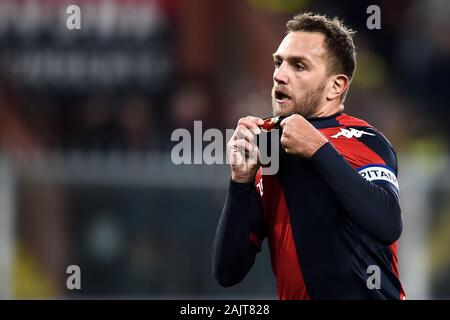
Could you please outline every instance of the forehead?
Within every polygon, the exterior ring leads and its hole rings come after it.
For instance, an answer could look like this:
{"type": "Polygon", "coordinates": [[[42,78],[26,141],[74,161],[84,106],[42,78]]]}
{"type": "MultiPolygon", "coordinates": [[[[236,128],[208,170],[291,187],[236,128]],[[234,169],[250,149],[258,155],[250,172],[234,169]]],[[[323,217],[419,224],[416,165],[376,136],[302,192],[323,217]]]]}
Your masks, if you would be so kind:
{"type": "Polygon", "coordinates": [[[319,32],[311,32],[298,31],[294,32],[290,32],[282,41],[277,50],[275,54],[283,56],[284,58],[288,58],[290,56],[304,56],[314,61],[323,57],[325,53],[325,49],[324,45],[325,35],[319,32]]]}

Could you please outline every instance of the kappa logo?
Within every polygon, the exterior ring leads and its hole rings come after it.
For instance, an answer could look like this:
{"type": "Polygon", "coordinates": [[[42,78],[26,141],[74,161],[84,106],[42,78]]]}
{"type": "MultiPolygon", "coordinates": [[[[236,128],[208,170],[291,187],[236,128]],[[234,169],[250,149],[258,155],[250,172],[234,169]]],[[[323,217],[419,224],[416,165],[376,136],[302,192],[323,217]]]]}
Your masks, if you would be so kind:
{"type": "Polygon", "coordinates": [[[354,137],[359,138],[363,135],[366,135],[375,136],[375,134],[369,133],[361,130],[357,130],[353,128],[348,129],[342,128],[341,128],[339,132],[331,137],[332,138],[339,138],[337,137],[343,136],[348,139],[354,137]]]}

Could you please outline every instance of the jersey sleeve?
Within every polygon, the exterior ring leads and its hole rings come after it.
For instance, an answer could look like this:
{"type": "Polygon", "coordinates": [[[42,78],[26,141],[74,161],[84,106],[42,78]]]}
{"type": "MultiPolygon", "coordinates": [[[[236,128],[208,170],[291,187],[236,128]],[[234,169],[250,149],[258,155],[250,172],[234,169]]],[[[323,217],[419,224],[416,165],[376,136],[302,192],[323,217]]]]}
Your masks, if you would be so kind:
{"type": "Polygon", "coordinates": [[[399,194],[398,171],[398,163],[397,156],[390,142],[385,138],[383,134],[373,127],[347,127],[346,130],[356,133],[351,138],[347,138],[344,134],[334,138],[332,135],[329,139],[337,150],[347,161],[364,179],[377,185],[396,196],[398,202],[400,198],[399,194]]]}
{"type": "Polygon", "coordinates": [[[231,286],[240,282],[245,276],[252,266],[256,255],[261,249],[261,243],[263,231],[263,212],[261,200],[253,183],[238,183],[230,180],[229,190],[227,196],[217,229],[213,245],[213,272],[215,277],[222,286],[231,286]]]}
{"type": "Polygon", "coordinates": [[[397,177],[397,160],[392,148],[385,138],[374,129],[368,128],[347,128],[343,130],[338,128],[342,134],[337,133],[328,137],[330,142],[321,147],[313,156],[311,160],[323,177],[334,191],[350,218],[365,231],[381,243],[389,246],[399,238],[403,228],[401,213],[397,177]]]}

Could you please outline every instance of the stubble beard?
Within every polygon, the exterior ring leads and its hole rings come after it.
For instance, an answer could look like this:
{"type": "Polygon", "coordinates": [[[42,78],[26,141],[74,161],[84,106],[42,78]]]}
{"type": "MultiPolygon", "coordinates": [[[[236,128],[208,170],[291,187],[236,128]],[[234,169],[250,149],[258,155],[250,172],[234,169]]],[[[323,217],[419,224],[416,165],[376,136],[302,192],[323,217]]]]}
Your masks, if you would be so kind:
{"type": "Polygon", "coordinates": [[[273,94],[272,97],[272,108],[274,116],[288,116],[294,114],[298,114],[302,116],[307,119],[314,117],[322,102],[322,98],[325,86],[325,84],[321,84],[317,89],[306,92],[302,97],[298,99],[294,96],[288,103],[280,104],[277,103],[273,94]]]}

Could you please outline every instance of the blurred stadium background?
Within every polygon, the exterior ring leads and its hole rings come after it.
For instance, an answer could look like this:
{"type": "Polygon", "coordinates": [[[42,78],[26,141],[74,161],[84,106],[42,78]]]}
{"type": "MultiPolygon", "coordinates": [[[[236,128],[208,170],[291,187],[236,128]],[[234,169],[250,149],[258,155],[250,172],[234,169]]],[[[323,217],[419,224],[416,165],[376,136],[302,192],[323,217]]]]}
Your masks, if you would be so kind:
{"type": "Polygon", "coordinates": [[[387,1],[238,0],[221,1],[203,0],[0,0],[0,298],[194,298],[277,298],[267,250],[259,256],[255,266],[243,283],[231,289],[223,289],[216,284],[211,273],[211,245],[228,184],[228,167],[224,165],[175,165],[170,161],[171,133],[175,128],[193,129],[193,120],[203,120],[203,128],[233,128],[238,118],[245,115],[266,116],[270,114],[271,58],[285,32],[284,23],[298,11],[310,10],[332,16],[337,15],[357,31],[358,67],[346,104],[346,112],[364,118],[384,132],[399,153],[404,230],[400,243],[400,271],[409,299],[450,299],[450,223],[449,144],[450,2],[446,0],[387,1]],[[81,8],[81,31],[71,31],[66,28],[66,6],[77,3],[81,8]],[[66,267],[72,264],[80,265],[82,290],[69,291],[66,287],[66,267]],[[368,30],[366,9],[372,3],[381,7],[381,30],[368,30]]]}

